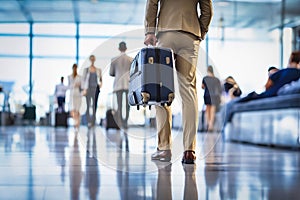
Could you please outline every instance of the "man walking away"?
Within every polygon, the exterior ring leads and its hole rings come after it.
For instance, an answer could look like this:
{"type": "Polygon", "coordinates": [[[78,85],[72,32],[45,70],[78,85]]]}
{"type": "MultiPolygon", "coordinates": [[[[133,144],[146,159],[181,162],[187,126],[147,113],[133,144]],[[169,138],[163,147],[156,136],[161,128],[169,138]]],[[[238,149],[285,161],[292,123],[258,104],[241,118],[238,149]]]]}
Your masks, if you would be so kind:
{"type": "Polygon", "coordinates": [[[130,75],[129,75],[131,63],[133,59],[126,54],[127,47],[126,43],[122,41],[122,42],[119,43],[119,50],[121,53],[120,55],[112,59],[111,64],[110,71],[110,75],[114,77],[115,77],[114,83],[113,88],[114,86],[114,93],[116,93],[117,99],[118,108],[117,113],[117,119],[118,125],[126,129],[128,125],[129,111],[128,97],[127,99],[128,93],[129,81],[130,75]],[[123,109],[124,105],[127,108],[123,109]],[[125,102],[122,101],[125,99],[125,102]],[[125,113],[122,112],[125,111],[125,113]]]}
{"type": "Polygon", "coordinates": [[[58,112],[64,112],[65,110],[65,100],[66,92],[68,89],[69,88],[65,85],[64,84],[64,77],[61,77],[61,81],[59,85],[58,83],[55,88],[55,94],[58,106],[58,112]]]}

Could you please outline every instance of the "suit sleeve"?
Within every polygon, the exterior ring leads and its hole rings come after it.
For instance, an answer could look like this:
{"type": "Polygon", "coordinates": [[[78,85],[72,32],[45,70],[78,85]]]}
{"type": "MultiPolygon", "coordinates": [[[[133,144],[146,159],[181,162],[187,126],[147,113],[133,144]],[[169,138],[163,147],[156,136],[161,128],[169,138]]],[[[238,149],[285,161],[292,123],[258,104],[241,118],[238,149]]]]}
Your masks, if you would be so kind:
{"type": "Polygon", "coordinates": [[[210,0],[199,0],[200,8],[201,11],[199,20],[201,32],[201,37],[203,40],[205,36],[208,31],[209,26],[212,18],[213,12],[212,1],[210,0]]]}
{"type": "Polygon", "coordinates": [[[147,0],[146,4],[145,19],[144,26],[145,24],[145,34],[150,33],[155,33],[156,29],[158,6],[158,4],[159,0],[147,0]]]}

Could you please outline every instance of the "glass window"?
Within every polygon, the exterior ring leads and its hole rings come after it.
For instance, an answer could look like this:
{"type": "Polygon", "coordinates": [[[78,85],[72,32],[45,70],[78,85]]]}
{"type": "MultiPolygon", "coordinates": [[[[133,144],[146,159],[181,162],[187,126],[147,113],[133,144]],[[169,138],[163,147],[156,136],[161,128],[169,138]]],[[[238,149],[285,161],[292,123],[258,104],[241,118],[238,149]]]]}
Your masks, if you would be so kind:
{"type": "MultiPolygon", "coordinates": [[[[34,91],[36,92],[40,92],[49,94],[49,95],[54,93],[54,86],[60,82],[60,77],[62,76],[66,77],[70,74],[72,73],[72,66],[74,62],[74,60],[64,59],[34,59],[33,62],[33,71],[34,91]]],[[[67,83],[67,77],[66,80],[66,85],[67,83]]]]}
{"type": "MultiPolygon", "coordinates": [[[[16,105],[11,105],[12,107],[16,107],[17,103],[19,105],[23,105],[28,99],[27,91],[29,80],[29,61],[28,59],[18,58],[0,58],[0,81],[8,82],[14,82],[12,94],[11,92],[11,100],[16,105]]],[[[6,90],[6,88],[3,89],[6,90]]]]}
{"type": "MultiPolygon", "coordinates": [[[[114,35],[118,35],[123,33],[126,32],[136,30],[140,30],[144,31],[143,26],[127,25],[121,25],[103,24],[81,24],[80,27],[80,35],[101,36],[106,36],[110,37],[114,35]]],[[[142,31],[142,36],[144,35],[142,31]]]]}
{"type": "Polygon", "coordinates": [[[29,52],[29,38],[27,37],[0,37],[0,55],[17,55],[28,56],[29,52]]]}
{"type": "Polygon", "coordinates": [[[65,84],[68,84],[68,77],[72,72],[72,66],[75,60],[63,59],[34,59],[33,62],[33,98],[34,104],[36,104],[39,111],[41,115],[45,112],[49,111],[49,107],[51,102],[49,100],[49,96],[53,95],[55,90],[55,85],[60,83],[60,77],[63,76],[65,77],[65,84]]]}
{"type": "Polygon", "coordinates": [[[41,34],[58,35],[66,35],[75,36],[76,34],[76,25],[74,24],[64,24],[66,23],[56,24],[49,23],[45,24],[34,24],[33,27],[34,34],[41,34]]]}
{"type": "Polygon", "coordinates": [[[38,38],[34,38],[33,45],[33,51],[35,56],[59,56],[57,57],[66,56],[74,56],[75,59],[76,53],[76,44],[75,39],[65,38],[44,38],[36,37],[38,38]]]}
{"type": "Polygon", "coordinates": [[[22,24],[0,24],[0,33],[5,34],[5,33],[10,34],[28,34],[29,32],[29,24],[25,23],[20,23],[22,24]]]}
{"type": "MultiPolygon", "coordinates": [[[[79,42],[79,49],[80,55],[84,58],[86,58],[90,55],[103,44],[106,40],[104,39],[97,39],[87,38],[89,39],[83,38],[85,39],[81,38],[79,42]]],[[[104,54],[108,54],[105,52],[110,51],[111,48],[105,50],[102,48],[100,53],[102,58],[104,54]]]]}

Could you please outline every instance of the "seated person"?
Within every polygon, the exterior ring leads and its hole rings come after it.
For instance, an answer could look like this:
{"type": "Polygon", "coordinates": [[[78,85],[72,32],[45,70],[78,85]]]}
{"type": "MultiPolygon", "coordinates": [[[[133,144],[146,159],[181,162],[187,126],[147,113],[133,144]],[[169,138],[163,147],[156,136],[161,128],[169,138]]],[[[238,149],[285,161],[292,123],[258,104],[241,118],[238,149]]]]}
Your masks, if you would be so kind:
{"type": "Polygon", "coordinates": [[[231,101],[232,100],[236,98],[236,97],[240,97],[242,93],[242,92],[235,80],[232,76],[228,76],[225,80],[224,87],[225,93],[229,95],[231,101]]]}
{"type": "Polygon", "coordinates": [[[279,71],[280,70],[276,67],[272,66],[268,68],[268,75],[269,77],[275,73],[279,71]]]}
{"type": "Polygon", "coordinates": [[[236,102],[239,100],[242,93],[242,92],[239,86],[236,82],[234,78],[231,76],[230,76],[225,79],[224,88],[225,93],[228,95],[230,99],[229,102],[222,106],[222,107],[219,114],[220,119],[218,120],[224,124],[228,121],[229,121],[229,117],[231,113],[231,109],[235,102],[236,102]]]}
{"type": "Polygon", "coordinates": [[[268,68],[268,79],[266,85],[265,83],[265,88],[266,90],[269,89],[272,83],[271,79],[270,78],[272,75],[279,71],[279,69],[273,66],[272,66],[268,68]]]}
{"type": "Polygon", "coordinates": [[[266,91],[260,94],[258,94],[254,92],[251,93],[247,96],[241,99],[239,102],[245,102],[250,100],[263,98],[276,96],[279,89],[283,86],[294,81],[297,81],[300,77],[300,51],[296,51],[292,53],[290,57],[288,67],[284,69],[278,71],[271,75],[266,85],[266,91]]]}

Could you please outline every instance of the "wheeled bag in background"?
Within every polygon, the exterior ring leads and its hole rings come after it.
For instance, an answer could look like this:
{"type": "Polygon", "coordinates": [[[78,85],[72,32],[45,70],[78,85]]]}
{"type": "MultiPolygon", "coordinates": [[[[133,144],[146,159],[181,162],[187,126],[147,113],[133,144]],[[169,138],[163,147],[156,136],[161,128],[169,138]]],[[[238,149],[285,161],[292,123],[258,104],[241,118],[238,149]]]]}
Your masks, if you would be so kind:
{"type": "Polygon", "coordinates": [[[58,112],[56,109],[55,114],[55,127],[68,127],[68,121],[69,113],[62,111],[63,112],[58,112]]]}
{"type": "Polygon", "coordinates": [[[115,113],[116,115],[116,111],[112,109],[108,109],[106,113],[106,121],[105,126],[106,130],[111,129],[120,129],[118,125],[117,126],[116,118],[115,113]]]}
{"type": "Polygon", "coordinates": [[[24,114],[23,115],[23,119],[26,120],[32,120],[32,121],[36,120],[36,106],[32,105],[28,105],[24,104],[23,106],[25,110],[24,114]]]}
{"type": "Polygon", "coordinates": [[[130,78],[128,99],[131,106],[137,106],[138,110],[140,105],[165,105],[170,106],[174,98],[174,55],[172,50],[167,48],[153,47],[148,47],[141,49],[133,61],[131,66],[130,73],[130,78]]]}

